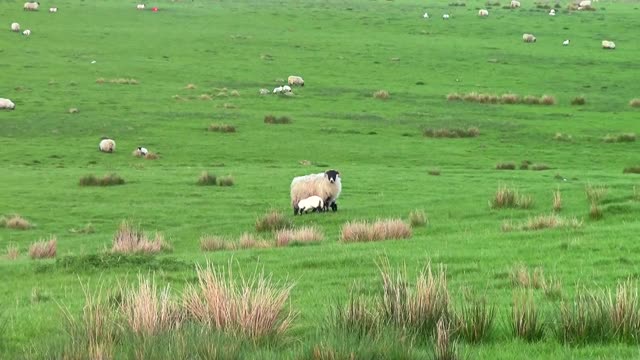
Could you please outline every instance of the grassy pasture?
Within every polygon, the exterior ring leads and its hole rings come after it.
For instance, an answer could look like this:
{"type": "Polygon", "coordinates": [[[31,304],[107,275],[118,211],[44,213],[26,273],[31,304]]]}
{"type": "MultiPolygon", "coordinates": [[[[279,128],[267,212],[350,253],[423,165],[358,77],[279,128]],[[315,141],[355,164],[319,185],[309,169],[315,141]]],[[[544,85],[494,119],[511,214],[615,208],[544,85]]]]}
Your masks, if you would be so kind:
{"type": "MultiPolygon", "coordinates": [[[[41,343],[64,344],[60,305],[78,314],[84,305],[83,286],[109,290],[122,283],[135,283],[139,273],[171,286],[174,295],[196,281],[195,264],[232,265],[247,275],[260,268],[276,280],[294,282],[290,306],[299,313],[287,343],[274,345],[252,345],[242,358],[305,358],[315,344],[334,341],[367,357],[367,340],[351,343],[323,328],[330,304],[345,300],[355,282],[364,294],[380,293],[377,260],[385,255],[395,267],[406,263],[411,279],[427,261],[444,264],[455,304],[467,288],[481,292],[498,308],[495,335],[478,346],[462,342],[462,352],[475,359],[552,358],[637,358],[638,344],[610,343],[566,347],[549,330],[542,341],[532,344],[511,338],[505,324],[514,296],[508,273],[517,262],[560,278],[566,298],[570,300],[577,287],[614,288],[619,281],[638,278],[639,245],[635,242],[640,206],[633,187],[640,187],[638,174],[623,174],[623,168],[638,166],[638,142],[604,142],[606,134],[640,133],[638,110],[627,103],[640,95],[640,86],[634,74],[640,47],[637,41],[638,5],[626,1],[599,1],[594,12],[567,12],[565,2],[555,18],[530,3],[515,11],[493,6],[487,19],[475,15],[485,2],[467,1],[465,7],[449,6],[445,0],[426,7],[413,1],[157,1],[160,12],[136,11],[134,4],[109,1],[60,1],[56,15],[47,13],[48,1],[36,12],[23,12],[21,1],[0,1],[0,18],[7,28],[0,36],[0,96],[16,102],[16,111],[0,111],[0,215],[20,214],[33,225],[25,231],[0,227],[0,251],[12,245],[21,251],[17,260],[0,259],[0,358],[47,357],[41,343]],[[254,232],[255,220],[273,208],[281,211],[297,226],[317,226],[326,238],[318,245],[212,252],[201,252],[198,239],[205,234],[238,238],[243,232],[254,232]],[[343,183],[339,212],[292,217],[288,195],[291,178],[332,168],[340,170],[343,183]],[[415,208],[426,211],[429,225],[414,228],[412,239],[348,244],[339,242],[341,225],[349,221],[407,217],[415,208]],[[161,232],[174,250],[153,256],[104,256],[121,221],[127,218],[149,232],[161,232]],[[501,231],[504,220],[519,224],[536,215],[551,214],[554,190],[562,193],[561,217],[583,219],[582,227],[531,231],[501,231]],[[445,100],[447,93],[481,93],[555,96],[557,105],[487,104],[445,100]],[[489,204],[501,184],[534,198],[529,208],[492,209],[489,204]],[[57,239],[57,259],[31,260],[28,255],[29,244],[54,235],[57,239]],[[293,73],[305,77],[305,88],[294,88],[294,96],[258,95],[259,88],[272,89],[293,73]],[[423,129],[478,127],[480,136],[468,138],[424,138],[423,129]],[[585,188],[590,185],[607,186],[607,194],[599,203],[603,216],[592,220],[585,188]],[[90,174],[100,177],[114,173],[126,180],[122,186],[78,186],[79,179],[90,174]],[[234,177],[234,186],[197,186],[201,172],[234,177]],[[118,146],[112,155],[97,150],[101,136],[114,137],[118,146]],[[159,155],[157,161],[131,156],[139,145],[159,155]],[[289,116],[291,124],[264,124],[265,115],[289,116]],[[14,21],[33,31],[29,38],[8,31],[14,21]],[[517,169],[524,160],[551,167],[542,171],[517,169]],[[207,131],[211,123],[236,126],[233,133],[207,131]],[[599,48],[602,39],[615,40],[618,49],[609,52],[599,48]],[[521,42],[524,31],[538,37],[534,45],[521,42]],[[496,170],[496,163],[516,163],[516,170],[496,170]],[[371,95],[380,89],[390,92],[386,101],[371,95]],[[136,79],[138,84],[118,84],[111,79],[136,79]],[[586,104],[572,107],[572,99],[583,95],[586,104]],[[572,136],[570,141],[553,140],[558,132],[572,136]],[[77,232],[90,223],[93,233],[77,232]],[[452,15],[447,22],[439,17],[445,12],[452,15]]],[[[535,292],[537,303],[551,317],[561,300],[550,300],[535,292]]],[[[430,355],[430,341],[416,345],[416,357],[430,355]]]]}

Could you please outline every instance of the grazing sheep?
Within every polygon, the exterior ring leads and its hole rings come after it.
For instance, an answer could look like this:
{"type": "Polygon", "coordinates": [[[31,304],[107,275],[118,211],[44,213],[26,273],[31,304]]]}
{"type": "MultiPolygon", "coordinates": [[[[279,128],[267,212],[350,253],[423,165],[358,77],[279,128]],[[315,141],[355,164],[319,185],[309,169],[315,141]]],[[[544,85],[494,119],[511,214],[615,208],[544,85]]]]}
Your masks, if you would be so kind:
{"type": "Polygon", "coordinates": [[[142,147],[138,147],[134,152],[134,155],[137,156],[146,156],[148,154],[148,150],[146,148],[142,147]]]}
{"type": "Polygon", "coordinates": [[[564,40],[562,44],[564,46],[568,46],[570,44],[570,40],[568,39],[566,40],[564,40]]]}
{"type": "Polygon", "coordinates": [[[319,197],[324,200],[323,210],[327,210],[330,206],[333,211],[337,211],[337,205],[336,201],[341,192],[341,181],[339,172],[335,170],[329,170],[323,173],[313,174],[296,177],[292,180],[291,187],[291,201],[294,211],[294,215],[298,213],[299,209],[298,205],[300,201],[314,195],[319,197]]]}
{"type": "Polygon", "coordinates": [[[489,14],[488,10],[484,9],[480,9],[478,13],[478,16],[483,17],[487,17],[489,14]]]}
{"type": "Polygon", "coordinates": [[[145,8],[145,4],[137,4],[136,9],[139,10],[144,10],[145,8]]]}
{"type": "Polygon", "coordinates": [[[298,214],[303,215],[301,214],[305,213],[309,211],[316,212],[320,212],[324,211],[324,202],[322,198],[316,195],[309,197],[298,202],[298,214]]]}
{"type": "Polygon", "coordinates": [[[525,33],[522,37],[524,42],[530,43],[532,42],[536,42],[536,37],[534,35],[525,33]]]}
{"type": "Polygon", "coordinates": [[[15,105],[11,100],[3,98],[0,98],[0,109],[13,110],[15,109],[15,105]]]}
{"type": "Polygon", "coordinates": [[[40,3],[38,2],[26,2],[23,7],[23,10],[30,11],[37,11],[39,7],[40,3]]]}
{"type": "Polygon", "coordinates": [[[590,0],[583,0],[578,3],[579,8],[591,7],[592,5],[592,1],[590,0]]]}
{"type": "Polygon", "coordinates": [[[550,16],[554,16],[556,15],[555,10],[556,9],[551,9],[549,13],[550,16]]]}
{"type": "Polygon", "coordinates": [[[510,7],[513,8],[519,8],[521,5],[520,1],[512,0],[510,4],[510,7]]]}
{"type": "Polygon", "coordinates": [[[19,32],[20,31],[20,27],[19,23],[15,22],[11,24],[11,31],[15,32],[19,32]]]}
{"type": "Polygon", "coordinates": [[[615,49],[615,43],[613,41],[603,40],[602,43],[602,48],[605,49],[615,49]]]}
{"type": "Polygon", "coordinates": [[[293,75],[288,77],[288,85],[292,86],[297,85],[304,87],[304,81],[302,77],[298,76],[293,76],[293,75]]]}
{"type": "Polygon", "coordinates": [[[274,94],[279,94],[283,92],[284,91],[283,86],[281,86],[274,88],[273,91],[274,94]]]}
{"type": "Polygon", "coordinates": [[[443,14],[442,18],[445,19],[445,20],[450,18],[450,15],[448,14],[443,14]]]}
{"type": "Polygon", "coordinates": [[[112,139],[108,138],[104,138],[100,141],[99,146],[99,150],[103,152],[107,152],[111,153],[115,151],[116,145],[115,141],[112,139]]]}
{"type": "Polygon", "coordinates": [[[285,93],[289,93],[293,90],[292,89],[291,87],[287,85],[283,85],[282,88],[282,92],[285,93]]]}
{"type": "Polygon", "coordinates": [[[423,15],[423,18],[428,19],[429,17],[428,13],[426,11],[423,15]]]}
{"type": "Polygon", "coordinates": [[[58,9],[57,7],[51,7],[50,9],[49,7],[49,12],[52,13],[57,13],[58,9]]]}
{"type": "Polygon", "coordinates": [[[31,30],[27,29],[25,30],[21,33],[25,36],[30,36],[31,32],[31,30]]]}
{"type": "Polygon", "coordinates": [[[269,90],[264,88],[262,88],[259,90],[259,94],[261,95],[265,95],[269,94],[269,90]]]}

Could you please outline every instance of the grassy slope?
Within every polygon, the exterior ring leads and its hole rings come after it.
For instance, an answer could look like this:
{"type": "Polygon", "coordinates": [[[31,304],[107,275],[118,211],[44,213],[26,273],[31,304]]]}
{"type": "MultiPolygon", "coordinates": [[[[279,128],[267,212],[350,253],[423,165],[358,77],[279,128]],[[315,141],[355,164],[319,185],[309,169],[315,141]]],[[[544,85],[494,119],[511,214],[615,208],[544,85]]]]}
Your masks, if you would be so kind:
{"type": "MultiPolygon", "coordinates": [[[[0,229],[0,248],[16,242],[24,253],[31,241],[56,233],[61,255],[97,253],[108,245],[120,219],[133,218],[148,230],[163,231],[176,247],[166,269],[156,271],[156,277],[179,288],[194,277],[190,262],[225,264],[231,257],[249,271],[258,264],[279,279],[294,279],[293,304],[301,313],[298,335],[308,336],[336,294],[345,294],[352,281],[377,286],[375,259],[380,253],[415,270],[428,258],[447,265],[453,292],[466,285],[485,290],[504,312],[512,300],[507,268],[520,261],[559,276],[570,293],[575,283],[606,286],[635,273],[639,250],[632,237],[639,227],[635,220],[639,205],[631,201],[632,186],[639,183],[633,175],[622,175],[622,167],[636,165],[637,143],[604,144],[599,139],[607,133],[640,132],[627,100],[640,94],[632,69],[640,50],[633,37],[638,20],[632,5],[606,3],[604,10],[547,17],[544,10],[492,10],[489,19],[478,19],[475,6],[447,8],[445,1],[428,9],[433,19],[421,20],[422,6],[409,1],[350,1],[313,2],[247,1],[160,3],[160,13],[139,12],[117,2],[61,2],[59,14],[23,12],[17,0],[0,3],[3,23],[17,21],[34,32],[30,39],[8,32],[1,34],[2,78],[0,96],[15,100],[18,110],[0,113],[0,214],[20,213],[37,225],[26,232],[0,229]],[[344,187],[340,213],[295,218],[295,224],[318,224],[328,237],[321,246],[201,254],[197,238],[204,233],[233,235],[252,230],[254,219],[272,206],[288,213],[288,187],[291,177],[328,168],[341,169],[344,187]],[[604,221],[590,222],[582,230],[501,233],[501,221],[550,211],[551,191],[560,187],[565,203],[564,215],[586,217],[588,209],[583,188],[588,182],[610,186],[604,221]],[[413,208],[426,208],[432,226],[417,230],[411,241],[348,245],[337,244],[340,225],[348,220],[405,216],[413,208]],[[560,104],[552,107],[502,106],[445,102],[445,94],[456,91],[555,95],[560,104]],[[513,184],[537,199],[532,210],[492,211],[486,205],[499,183],[513,184]],[[258,97],[257,90],[291,74],[301,74],[308,84],[294,98],[258,97]],[[422,127],[478,126],[483,134],[479,138],[456,140],[422,138],[422,127]],[[111,188],[81,188],[76,185],[81,175],[115,172],[127,179],[126,186],[111,188]],[[204,169],[236,177],[236,186],[229,188],[193,186],[198,174],[204,169]],[[492,169],[497,162],[527,160],[550,164],[554,170],[499,172],[492,169]],[[172,96],[194,97],[224,87],[240,91],[240,97],[177,101],[172,96]],[[236,134],[206,133],[203,128],[218,120],[239,126],[236,134]],[[160,154],[161,160],[147,162],[129,155],[139,143],[160,154]],[[101,155],[95,147],[103,134],[117,139],[117,153],[101,155]],[[269,126],[261,122],[265,114],[290,115],[293,125],[269,126]],[[100,78],[138,78],[140,85],[96,84],[100,78]],[[91,222],[96,233],[78,236],[67,231],[91,222]],[[598,45],[604,37],[615,40],[619,48],[613,52],[602,51],[598,45]],[[389,101],[373,100],[369,94],[381,88],[391,92],[389,101]],[[588,105],[573,108],[567,104],[574,96],[585,95],[588,105]],[[553,142],[555,132],[571,133],[573,143],[553,142]],[[537,44],[522,44],[521,33],[534,32],[537,44]],[[305,158],[327,166],[303,167],[297,163],[305,158]],[[427,176],[431,168],[440,168],[442,176],[427,176]],[[450,22],[438,19],[444,11],[452,15],[450,22]],[[559,45],[567,37],[573,42],[567,49],[559,45]],[[199,86],[195,91],[183,89],[188,82],[199,86]],[[563,183],[553,177],[557,172],[569,180],[563,183]],[[78,107],[80,114],[67,114],[69,107],[78,107]],[[223,109],[224,102],[237,108],[223,109]]],[[[1,260],[0,300],[9,319],[4,342],[13,355],[34,338],[59,329],[56,301],[79,309],[82,303],[80,281],[111,283],[125,275],[133,279],[146,266],[122,266],[102,271],[80,266],[65,271],[49,262],[35,263],[24,257],[16,262],[1,260]],[[51,294],[51,301],[32,304],[29,297],[34,287],[51,294]]],[[[502,341],[468,349],[477,358],[514,358],[526,347],[527,356],[597,357],[614,352],[623,357],[637,352],[634,347],[608,346],[567,349],[552,341],[537,345],[502,341]]]]}

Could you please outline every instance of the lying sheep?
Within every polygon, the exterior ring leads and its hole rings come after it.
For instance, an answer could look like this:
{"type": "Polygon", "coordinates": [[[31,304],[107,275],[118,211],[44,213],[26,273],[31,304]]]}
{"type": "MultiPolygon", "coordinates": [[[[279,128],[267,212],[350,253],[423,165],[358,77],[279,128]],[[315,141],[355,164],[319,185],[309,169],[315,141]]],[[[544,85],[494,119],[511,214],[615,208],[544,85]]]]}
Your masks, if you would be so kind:
{"type": "Polygon", "coordinates": [[[104,138],[100,141],[99,146],[99,150],[103,152],[107,152],[111,153],[115,151],[116,145],[115,141],[112,139],[108,138],[104,138]]]}
{"type": "Polygon", "coordinates": [[[25,36],[30,36],[31,32],[31,30],[27,29],[25,30],[21,33],[25,36]]]}
{"type": "Polygon", "coordinates": [[[536,37],[534,35],[525,33],[522,37],[524,42],[528,43],[535,42],[536,42],[536,37]]]}
{"type": "Polygon", "coordinates": [[[292,86],[297,85],[304,87],[304,81],[302,77],[293,75],[288,77],[288,85],[292,86]]]}
{"type": "Polygon", "coordinates": [[[518,1],[514,0],[512,0],[510,4],[510,7],[513,8],[519,8],[521,5],[522,4],[518,1]]]}
{"type": "Polygon", "coordinates": [[[58,9],[57,7],[51,7],[50,9],[49,7],[49,12],[52,13],[57,13],[58,9]]]}
{"type": "Polygon", "coordinates": [[[488,10],[484,9],[480,9],[478,13],[478,16],[483,17],[487,17],[489,14],[488,10]]]}
{"type": "Polygon", "coordinates": [[[3,98],[0,98],[0,109],[13,110],[15,109],[15,105],[11,100],[3,98]]]}
{"type": "Polygon", "coordinates": [[[299,212],[298,204],[300,200],[305,199],[311,196],[319,196],[324,202],[323,210],[328,210],[329,206],[333,211],[337,211],[337,205],[336,201],[341,192],[341,181],[339,172],[335,170],[329,170],[323,173],[313,174],[296,177],[292,180],[290,193],[292,206],[294,211],[294,215],[299,212]]]}
{"type": "Polygon", "coordinates": [[[602,43],[602,48],[605,49],[615,49],[615,43],[613,41],[603,40],[602,43]]]}
{"type": "MultiPolygon", "coordinates": [[[[324,202],[322,198],[314,195],[302,200],[298,201],[298,214],[303,215],[301,214],[305,213],[309,211],[316,212],[320,212],[324,211],[324,202]]],[[[295,208],[294,213],[295,215],[295,208]]]]}
{"type": "Polygon", "coordinates": [[[20,31],[20,27],[19,23],[15,22],[11,24],[11,31],[15,32],[19,32],[20,31]]]}
{"type": "Polygon", "coordinates": [[[30,11],[37,11],[39,7],[40,3],[38,2],[26,2],[23,7],[23,10],[30,11]]]}
{"type": "Polygon", "coordinates": [[[450,15],[448,14],[443,14],[442,18],[446,20],[450,18],[450,15]]]}

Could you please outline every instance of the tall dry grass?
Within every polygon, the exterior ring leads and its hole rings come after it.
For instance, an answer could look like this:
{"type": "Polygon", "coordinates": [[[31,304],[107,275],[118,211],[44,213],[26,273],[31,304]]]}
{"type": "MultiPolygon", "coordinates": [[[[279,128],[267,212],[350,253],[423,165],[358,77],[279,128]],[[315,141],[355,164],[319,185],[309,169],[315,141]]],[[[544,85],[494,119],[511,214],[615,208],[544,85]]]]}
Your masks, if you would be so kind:
{"type": "Polygon", "coordinates": [[[8,217],[2,216],[0,218],[0,226],[10,229],[25,230],[30,229],[32,226],[30,222],[24,218],[17,214],[15,214],[8,217]]]}
{"type": "Polygon", "coordinates": [[[143,336],[152,336],[168,330],[178,328],[182,321],[182,317],[181,312],[177,304],[172,301],[170,297],[170,289],[169,285],[158,291],[155,281],[139,277],[138,283],[138,287],[126,287],[121,289],[121,294],[124,294],[122,301],[119,308],[121,314],[127,324],[129,329],[135,334],[143,336]]]}
{"type": "Polygon", "coordinates": [[[413,227],[419,227],[428,225],[428,218],[424,210],[416,209],[409,213],[409,222],[412,228],[413,227]]]}
{"type": "Polygon", "coordinates": [[[372,223],[369,223],[365,221],[354,221],[345,223],[342,227],[341,232],[341,240],[344,242],[359,242],[378,241],[392,239],[403,239],[410,238],[412,235],[411,227],[400,219],[380,219],[372,223]]]}
{"type": "Polygon", "coordinates": [[[269,336],[281,336],[288,332],[296,315],[291,309],[287,309],[287,304],[293,285],[282,285],[274,282],[262,272],[254,274],[248,278],[241,277],[239,281],[234,278],[230,267],[226,274],[222,271],[216,270],[210,263],[207,267],[197,267],[198,285],[188,285],[184,292],[182,301],[187,317],[191,320],[217,330],[228,331],[253,339],[258,339],[269,336]]]}
{"type": "Polygon", "coordinates": [[[562,198],[561,193],[559,188],[557,188],[553,193],[553,195],[552,208],[554,212],[558,212],[562,210],[562,198]]]}
{"type": "Polygon", "coordinates": [[[6,249],[6,253],[5,257],[9,260],[15,260],[19,257],[20,253],[19,247],[17,245],[13,244],[9,244],[6,249]]]}
{"type": "Polygon", "coordinates": [[[29,255],[32,259],[36,259],[55,258],[57,251],[57,239],[55,236],[51,236],[48,240],[41,240],[37,242],[31,244],[29,248],[29,255]]]}
{"type": "Polygon", "coordinates": [[[158,253],[162,251],[170,250],[171,246],[166,242],[161,234],[156,232],[154,237],[152,240],[149,236],[136,226],[127,221],[122,221],[113,238],[111,251],[114,253],[138,253],[151,254],[158,253]]]}
{"type": "Polygon", "coordinates": [[[443,318],[438,320],[436,327],[436,339],[434,349],[434,360],[456,360],[460,358],[458,355],[457,344],[452,338],[452,331],[450,322],[443,318]]]}
{"type": "Polygon", "coordinates": [[[499,186],[494,195],[494,198],[489,202],[489,206],[494,209],[509,208],[518,208],[527,209],[533,206],[533,198],[528,195],[520,195],[517,189],[509,187],[503,184],[499,186]]]}
{"type": "Polygon", "coordinates": [[[510,325],[514,336],[529,342],[533,342],[541,340],[544,335],[544,325],[541,313],[540,312],[535,303],[532,292],[531,291],[515,293],[512,308],[510,325]]]}
{"type": "Polygon", "coordinates": [[[455,327],[457,334],[470,343],[478,343],[489,338],[491,335],[496,312],[495,307],[488,303],[486,296],[482,296],[472,293],[466,293],[460,307],[455,316],[455,327]]]}
{"type": "Polygon", "coordinates": [[[275,235],[276,241],[276,246],[287,246],[293,244],[305,244],[316,243],[320,242],[324,239],[324,235],[321,230],[314,226],[307,226],[296,229],[282,229],[277,231],[275,235]]]}
{"type": "Polygon", "coordinates": [[[256,231],[260,232],[267,231],[274,231],[292,227],[291,221],[285,217],[282,213],[276,210],[270,210],[268,213],[256,219],[255,226],[256,231]]]}

